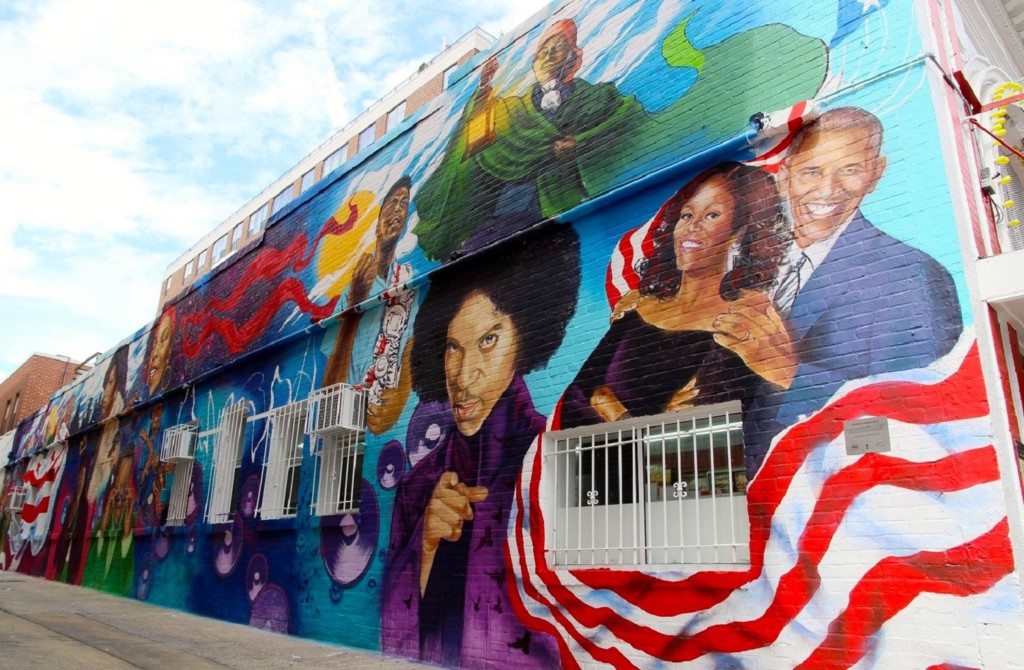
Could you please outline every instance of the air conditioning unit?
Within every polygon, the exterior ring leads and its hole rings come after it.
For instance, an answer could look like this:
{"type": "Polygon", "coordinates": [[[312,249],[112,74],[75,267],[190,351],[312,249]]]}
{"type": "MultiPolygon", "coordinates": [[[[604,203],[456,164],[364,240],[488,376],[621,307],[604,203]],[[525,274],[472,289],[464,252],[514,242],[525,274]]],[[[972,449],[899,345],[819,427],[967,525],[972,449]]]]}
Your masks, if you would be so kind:
{"type": "Polygon", "coordinates": [[[163,461],[172,463],[190,461],[194,459],[197,439],[197,426],[190,424],[181,424],[164,430],[161,458],[163,461]]]}
{"type": "Polygon", "coordinates": [[[8,497],[8,507],[11,512],[21,512],[25,504],[26,492],[25,488],[21,486],[14,486],[11,490],[8,497]]]}
{"type": "Polygon", "coordinates": [[[309,396],[312,407],[310,432],[319,435],[329,435],[347,432],[362,432],[365,427],[366,393],[363,388],[346,384],[338,384],[313,391],[309,396]]]}

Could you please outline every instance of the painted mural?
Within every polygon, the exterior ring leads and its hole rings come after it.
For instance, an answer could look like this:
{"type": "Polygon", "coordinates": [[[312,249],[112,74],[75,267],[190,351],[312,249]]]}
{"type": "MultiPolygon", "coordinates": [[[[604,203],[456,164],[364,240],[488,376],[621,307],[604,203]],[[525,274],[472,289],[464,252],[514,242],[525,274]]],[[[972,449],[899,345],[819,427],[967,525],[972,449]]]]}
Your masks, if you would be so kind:
{"type": "Polygon", "coordinates": [[[458,70],[447,93],[274,216],[262,237],[208,276],[17,428],[4,496],[25,495],[20,511],[3,507],[0,566],[242,623],[456,667],[944,667],[981,668],[978,627],[1021,622],[1020,586],[1000,472],[926,64],[911,3],[835,1],[814,5],[598,0],[558,4],[458,70]],[[353,452],[336,451],[310,429],[304,402],[317,390],[345,382],[367,397],[366,430],[353,452]],[[892,442],[887,453],[853,453],[846,439],[845,422],[883,418],[892,442]],[[169,429],[188,425],[195,450],[169,460],[169,429]],[[352,469],[339,505],[324,506],[327,484],[352,469]]]}

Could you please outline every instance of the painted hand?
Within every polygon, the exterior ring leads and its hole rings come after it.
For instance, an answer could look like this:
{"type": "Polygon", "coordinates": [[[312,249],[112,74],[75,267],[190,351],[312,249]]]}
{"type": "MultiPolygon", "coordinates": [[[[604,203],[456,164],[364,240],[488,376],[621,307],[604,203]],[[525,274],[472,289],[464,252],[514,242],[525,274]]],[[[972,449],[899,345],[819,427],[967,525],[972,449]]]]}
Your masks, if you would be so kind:
{"type": "Polygon", "coordinates": [[[473,504],[486,500],[488,493],[487,488],[482,486],[471,487],[459,482],[457,472],[444,472],[436,484],[424,517],[420,582],[421,596],[425,591],[434,559],[441,539],[454,542],[460,539],[464,522],[473,519],[473,504]]]}
{"type": "Polygon", "coordinates": [[[685,386],[674,393],[667,404],[665,411],[670,412],[693,407],[696,406],[695,398],[699,395],[699,390],[696,386],[696,376],[685,386]]]}
{"type": "Polygon", "coordinates": [[[377,268],[377,264],[375,255],[370,253],[365,253],[358,261],[354,270],[349,288],[349,305],[354,305],[363,301],[369,297],[369,293],[373,283],[374,274],[377,268]]]}
{"type": "Polygon", "coordinates": [[[719,314],[713,322],[714,338],[718,344],[735,352],[755,372],[769,381],[787,389],[791,383],[796,363],[788,330],[778,313],[766,299],[740,299],[730,306],[728,312],[719,314]]]}
{"type": "Polygon", "coordinates": [[[571,136],[561,138],[557,139],[552,143],[552,149],[557,159],[566,159],[575,156],[576,142],[575,138],[571,136]]]}

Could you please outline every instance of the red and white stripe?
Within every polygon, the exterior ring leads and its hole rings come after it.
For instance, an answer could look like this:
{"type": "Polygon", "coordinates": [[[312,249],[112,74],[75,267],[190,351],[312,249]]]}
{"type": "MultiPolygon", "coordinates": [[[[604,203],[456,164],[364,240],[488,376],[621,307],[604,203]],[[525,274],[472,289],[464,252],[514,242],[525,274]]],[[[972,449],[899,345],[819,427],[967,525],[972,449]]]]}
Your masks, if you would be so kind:
{"type": "MultiPolygon", "coordinates": [[[[970,598],[973,612],[996,607],[985,594],[1010,577],[1014,566],[977,348],[972,335],[966,335],[953,353],[929,368],[847,384],[823,410],[780,434],[747,492],[751,563],[746,570],[644,571],[637,569],[564,569],[549,565],[541,489],[541,436],[527,455],[510,523],[506,557],[513,580],[513,601],[521,618],[534,628],[554,634],[561,644],[564,665],[598,664],[619,667],[655,667],[666,662],[692,662],[694,667],[716,667],[724,654],[752,667],[852,667],[868,655],[897,654],[900,638],[886,646],[887,625],[923,598],[964,604],[970,598]],[[864,416],[888,417],[894,444],[892,453],[847,456],[842,435],[843,421],[864,416]]],[[[932,645],[936,667],[960,648],[932,645]]],[[[960,621],[930,617],[929,624],[959,629],[960,621]]],[[[559,410],[556,406],[548,429],[559,428],[559,410]]]]}

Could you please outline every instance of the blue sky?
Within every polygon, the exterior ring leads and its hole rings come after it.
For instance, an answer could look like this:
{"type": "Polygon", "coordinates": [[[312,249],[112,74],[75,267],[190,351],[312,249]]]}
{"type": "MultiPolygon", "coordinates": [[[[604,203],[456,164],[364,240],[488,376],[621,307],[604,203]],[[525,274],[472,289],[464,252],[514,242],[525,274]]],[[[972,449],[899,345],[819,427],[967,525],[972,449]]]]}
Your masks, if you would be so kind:
{"type": "Polygon", "coordinates": [[[35,352],[66,355],[79,359],[106,350],[154,318],[162,272],[167,264],[355,116],[441,50],[444,39],[452,42],[476,25],[496,36],[511,30],[545,4],[537,0],[450,0],[435,4],[397,0],[301,0],[285,3],[232,0],[143,3],[113,0],[7,0],[0,10],[0,292],[0,381],[35,352]]]}

